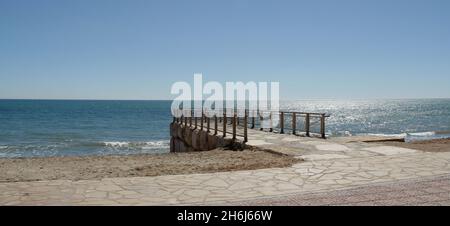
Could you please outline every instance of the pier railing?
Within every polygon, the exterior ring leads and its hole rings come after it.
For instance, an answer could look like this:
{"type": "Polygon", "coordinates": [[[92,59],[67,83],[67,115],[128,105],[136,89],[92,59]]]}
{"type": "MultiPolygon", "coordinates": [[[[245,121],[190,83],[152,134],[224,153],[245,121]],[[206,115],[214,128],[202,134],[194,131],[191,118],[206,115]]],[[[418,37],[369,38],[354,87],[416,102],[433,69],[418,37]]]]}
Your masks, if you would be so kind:
{"type": "Polygon", "coordinates": [[[317,113],[293,111],[256,111],[242,110],[243,114],[238,114],[237,109],[223,109],[221,115],[208,116],[204,110],[191,110],[190,114],[186,114],[185,110],[179,110],[185,113],[178,117],[173,117],[173,122],[178,123],[195,130],[203,130],[209,133],[214,133],[214,135],[220,135],[224,137],[231,135],[233,140],[238,137],[243,137],[244,142],[248,142],[248,129],[258,129],[262,131],[274,132],[282,134],[289,133],[295,135],[301,136],[326,138],[326,120],[330,115],[323,113],[317,113]],[[268,120],[268,125],[263,125],[264,120],[268,120]],[[194,116],[196,111],[202,116],[194,116]]]}

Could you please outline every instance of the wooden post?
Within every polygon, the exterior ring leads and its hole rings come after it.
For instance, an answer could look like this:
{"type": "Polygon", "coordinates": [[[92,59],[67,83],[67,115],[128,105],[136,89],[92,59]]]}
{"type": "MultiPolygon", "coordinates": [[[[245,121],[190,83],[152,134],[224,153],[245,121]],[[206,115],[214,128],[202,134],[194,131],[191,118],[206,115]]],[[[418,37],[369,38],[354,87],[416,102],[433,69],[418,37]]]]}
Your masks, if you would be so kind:
{"type": "Polygon", "coordinates": [[[255,127],[255,118],[253,114],[252,117],[253,115],[252,120],[251,130],[252,129],[256,128],[255,127]]]}
{"type": "Polygon", "coordinates": [[[198,122],[196,121],[198,121],[197,117],[194,117],[195,123],[194,131],[196,129],[197,129],[198,122]]]}
{"type": "Polygon", "coordinates": [[[310,134],[310,115],[311,114],[307,113],[305,119],[305,126],[306,136],[308,136],[309,138],[310,134]]]}
{"type": "Polygon", "coordinates": [[[284,134],[284,112],[281,112],[280,115],[280,133],[283,134],[284,134]]]}
{"type": "Polygon", "coordinates": [[[193,110],[191,110],[191,114],[189,120],[189,127],[192,127],[192,120],[193,114],[193,110]]]}
{"type": "Polygon", "coordinates": [[[201,123],[200,126],[200,130],[203,130],[204,125],[203,127],[204,123],[204,116],[202,111],[201,121],[200,119],[201,123]]]}
{"type": "Polygon", "coordinates": [[[322,114],[321,117],[321,136],[324,140],[326,138],[325,129],[325,114],[322,114]]]}
{"type": "Polygon", "coordinates": [[[269,131],[272,132],[273,132],[273,125],[272,116],[272,112],[270,112],[269,118],[270,116],[269,120],[270,118],[270,127],[269,131]]]}
{"type": "Polygon", "coordinates": [[[232,139],[235,140],[236,138],[236,132],[237,120],[237,116],[236,112],[234,112],[233,121],[233,134],[232,139]]]}
{"type": "Polygon", "coordinates": [[[211,132],[210,131],[210,117],[207,117],[207,133],[211,132]]]}
{"type": "Polygon", "coordinates": [[[223,117],[223,137],[226,137],[226,129],[227,121],[226,114],[226,110],[224,110],[223,117]]]}
{"type": "Polygon", "coordinates": [[[214,131],[215,129],[214,135],[217,135],[218,133],[218,120],[217,115],[214,115],[214,122],[215,120],[214,131]]]}
{"type": "Polygon", "coordinates": [[[248,136],[247,132],[248,133],[247,129],[248,125],[247,126],[248,117],[248,113],[246,109],[245,111],[244,120],[243,124],[244,122],[244,142],[248,142],[248,136]]]}
{"type": "Polygon", "coordinates": [[[179,121],[180,125],[183,125],[183,116],[180,117],[180,123],[179,121]]]}
{"type": "Polygon", "coordinates": [[[292,130],[293,130],[292,134],[296,135],[296,114],[294,111],[292,114],[292,130]]]}
{"type": "Polygon", "coordinates": [[[264,131],[263,130],[262,124],[263,116],[259,116],[259,117],[260,131],[264,131]]]}
{"type": "MultiPolygon", "coordinates": [[[[261,120],[260,119],[261,119],[259,115],[259,107],[257,110],[257,113],[255,117],[255,121],[256,121],[257,116],[259,119],[260,126],[261,128],[261,120]]],[[[261,132],[262,130],[264,129],[260,128],[261,132]]],[[[256,127],[256,123],[255,123],[255,127],[256,127]]]]}
{"type": "Polygon", "coordinates": [[[177,122],[176,121],[176,117],[173,117],[173,123],[177,122]]]}

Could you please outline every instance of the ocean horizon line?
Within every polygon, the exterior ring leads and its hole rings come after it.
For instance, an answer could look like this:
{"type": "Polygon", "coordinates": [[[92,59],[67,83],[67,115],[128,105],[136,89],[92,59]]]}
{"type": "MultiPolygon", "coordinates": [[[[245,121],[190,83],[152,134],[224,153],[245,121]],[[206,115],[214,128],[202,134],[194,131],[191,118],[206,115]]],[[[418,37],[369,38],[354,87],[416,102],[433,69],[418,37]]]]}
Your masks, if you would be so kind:
{"type": "MultiPolygon", "coordinates": [[[[422,97],[418,98],[315,98],[293,99],[280,99],[280,101],[309,101],[307,100],[316,101],[357,101],[362,100],[360,101],[369,100],[449,100],[450,97],[422,97]]],[[[24,100],[47,101],[174,101],[171,99],[98,99],[92,98],[94,99],[84,98],[0,98],[0,101],[11,100],[24,100]]]]}

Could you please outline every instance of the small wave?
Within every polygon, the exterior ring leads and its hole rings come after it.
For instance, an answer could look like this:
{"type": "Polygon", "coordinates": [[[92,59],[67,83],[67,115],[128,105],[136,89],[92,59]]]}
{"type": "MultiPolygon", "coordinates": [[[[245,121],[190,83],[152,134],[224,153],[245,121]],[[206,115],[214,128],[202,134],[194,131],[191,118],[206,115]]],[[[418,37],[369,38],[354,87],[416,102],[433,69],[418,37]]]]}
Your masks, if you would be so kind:
{"type": "Polygon", "coordinates": [[[349,131],[344,131],[344,136],[353,136],[351,132],[349,131]]]}
{"type": "Polygon", "coordinates": [[[450,135],[450,131],[436,131],[435,134],[438,135],[450,135]]]}
{"type": "Polygon", "coordinates": [[[389,137],[399,138],[416,137],[432,137],[436,135],[436,132],[435,132],[429,131],[431,132],[421,132],[407,133],[393,134],[389,134],[371,133],[370,133],[366,135],[372,136],[389,137]]]}
{"type": "Polygon", "coordinates": [[[410,133],[406,138],[406,142],[413,141],[432,140],[437,139],[445,139],[450,138],[450,133],[434,132],[425,132],[421,133],[410,133]]]}
{"type": "Polygon", "coordinates": [[[137,142],[123,142],[117,141],[107,142],[103,142],[103,145],[108,147],[119,148],[134,148],[149,149],[160,148],[164,148],[169,146],[169,141],[164,141],[166,140],[162,141],[157,141],[137,142]]]}
{"type": "Polygon", "coordinates": [[[365,134],[363,135],[373,136],[386,137],[401,138],[405,138],[407,135],[407,133],[395,134],[388,134],[372,133],[367,133],[369,134],[365,134]]]}
{"type": "Polygon", "coordinates": [[[7,149],[9,147],[7,146],[0,146],[0,149],[7,149]]]}
{"type": "Polygon", "coordinates": [[[167,141],[153,141],[151,142],[145,142],[145,145],[141,148],[144,149],[150,149],[161,148],[165,148],[169,147],[169,142],[167,141]]]}
{"type": "Polygon", "coordinates": [[[115,147],[125,147],[129,146],[129,142],[104,142],[102,143],[106,146],[115,147]]]}
{"type": "Polygon", "coordinates": [[[391,134],[368,134],[366,135],[377,136],[386,137],[401,138],[405,139],[406,142],[429,140],[439,139],[450,138],[450,133],[445,133],[439,132],[429,131],[427,132],[415,132],[411,133],[391,134]]]}
{"type": "Polygon", "coordinates": [[[384,137],[401,138],[405,139],[407,141],[421,140],[425,140],[438,139],[442,137],[443,136],[436,136],[436,132],[430,131],[428,132],[424,132],[404,133],[394,134],[374,133],[370,133],[366,135],[373,136],[384,137]]]}
{"type": "Polygon", "coordinates": [[[421,137],[426,136],[435,136],[436,134],[436,132],[418,132],[416,133],[407,133],[408,136],[423,136],[421,137]]]}

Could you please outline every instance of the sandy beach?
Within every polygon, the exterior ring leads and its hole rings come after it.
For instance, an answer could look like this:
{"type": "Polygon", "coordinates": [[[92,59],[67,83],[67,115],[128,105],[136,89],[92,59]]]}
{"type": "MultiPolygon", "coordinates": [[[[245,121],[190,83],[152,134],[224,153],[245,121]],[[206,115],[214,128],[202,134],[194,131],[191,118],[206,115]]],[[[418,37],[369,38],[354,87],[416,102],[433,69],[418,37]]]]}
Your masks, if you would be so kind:
{"type": "Polygon", "coordinates": [[[292,157],[275,154],[264,151],[250,150],[239,151],[213,150],[214,151],[200,152],[157,154],[114,156],[61,157],[23,158],[4,158],[0,159],[0,182],[34,181],[63,179],[72,180],[97,179],[115,177],[137,177],[167,175],[222,172],[226,171],[249,170],[267,168],[273,168],[288,167],[303,160],[296,159],[292,157]]]}

